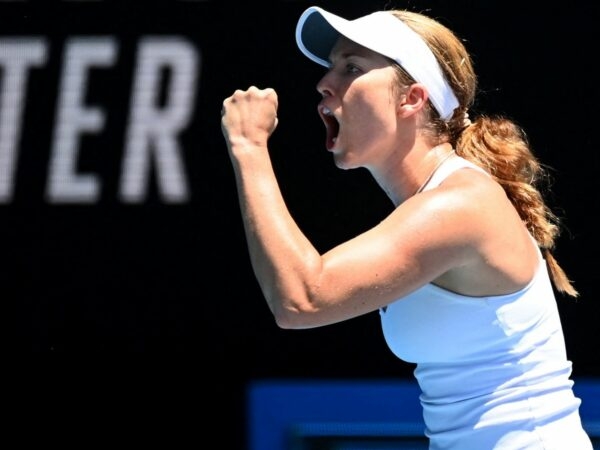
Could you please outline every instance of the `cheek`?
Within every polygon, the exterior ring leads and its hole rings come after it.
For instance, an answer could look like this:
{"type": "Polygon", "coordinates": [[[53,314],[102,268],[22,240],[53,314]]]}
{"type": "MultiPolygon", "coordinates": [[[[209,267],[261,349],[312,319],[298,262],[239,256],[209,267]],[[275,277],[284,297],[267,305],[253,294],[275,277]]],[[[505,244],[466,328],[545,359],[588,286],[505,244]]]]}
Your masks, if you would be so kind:
{"type": "Polygon", "coordinates": [[[388,75],[377,73],[378,76],[361,77],[353,82],[346,92],[344,111],[352,129],[347,131],[352,135],[353,142],[360,142],[364,144],[375,141],[379,142],[382,139],[387,139],[391,134],[396,132],[397,122],[396,107],[398,102],[397,97],[392,88],[393,82],[388,75]]]}
{"type": "Polygon", "coordinates": [[[395,105],[389,101],[389,99],[382,96],[373,98],[368,99],[362,107],[362,117],[365,126],[376,129],[379,133],[386,134],[396,129],[396,114],[395,105]]]}
{"type": "Polygon", "coordinates": [[[355,101],[357,113],[362,113],[365,119],[369,119],[380,126],[390,123],[395,123],[396,119],[396,112],[397,100],[395,95],[390,86],[390,81],[386,78],[365,86],[356,94],[355,101]]]}
{"type": "Polygon", "coordinates": [[[371,154],[371,151],[386,147],[392,142],[396,134],[396,125],[394,109],[387,104],[379,105],[371,101],[361,106],[359,105],[355,111],[351,126],[346,135],[354,150],[365,156],[371,154]]]}

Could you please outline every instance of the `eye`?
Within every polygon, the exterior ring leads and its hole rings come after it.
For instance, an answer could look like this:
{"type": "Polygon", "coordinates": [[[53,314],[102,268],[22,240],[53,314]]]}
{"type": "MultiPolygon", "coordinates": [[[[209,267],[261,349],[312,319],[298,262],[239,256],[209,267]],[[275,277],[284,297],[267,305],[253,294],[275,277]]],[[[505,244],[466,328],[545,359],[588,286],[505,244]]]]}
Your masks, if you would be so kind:
{"type": "Polygon", "coordinates": [[[346,66],[346,72],[350,74],[356,74],[360,73],[360,70],[356,65],[349,63],[346,66]]]}

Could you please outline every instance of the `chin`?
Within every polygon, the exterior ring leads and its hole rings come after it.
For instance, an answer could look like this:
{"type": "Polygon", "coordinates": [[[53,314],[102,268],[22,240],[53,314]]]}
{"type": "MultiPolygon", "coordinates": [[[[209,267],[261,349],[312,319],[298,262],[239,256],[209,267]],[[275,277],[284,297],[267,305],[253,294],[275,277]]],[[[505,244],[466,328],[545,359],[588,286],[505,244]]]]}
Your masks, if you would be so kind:
{"type": "Polygon", "coordinates": [[[343,170],[347,170],[356,168],[355,164],[351,164],[349,160],[344,158],[342,154],[336,154],[338,155],[334,155],[334,160],[336,167],[343,170]]]}

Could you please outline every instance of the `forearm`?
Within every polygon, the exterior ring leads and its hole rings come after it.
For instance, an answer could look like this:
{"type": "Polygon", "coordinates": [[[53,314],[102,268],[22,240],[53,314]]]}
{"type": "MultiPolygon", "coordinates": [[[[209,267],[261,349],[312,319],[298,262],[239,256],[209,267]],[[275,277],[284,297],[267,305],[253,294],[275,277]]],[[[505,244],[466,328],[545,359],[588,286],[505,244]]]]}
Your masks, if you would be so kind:
{"type": "Polygon", "coordinates": [[[266,148],[239,151],[237,156],[232,156],[242,217],[246,235],[249,253],[255,275],[272,312],[280,325],[284,325],[288,313],[305,308],[310,304],[311,287],[315,286],[319,277],[321,258],[319,254],[297,225],[291,216],[283,198],[266,148]]]}

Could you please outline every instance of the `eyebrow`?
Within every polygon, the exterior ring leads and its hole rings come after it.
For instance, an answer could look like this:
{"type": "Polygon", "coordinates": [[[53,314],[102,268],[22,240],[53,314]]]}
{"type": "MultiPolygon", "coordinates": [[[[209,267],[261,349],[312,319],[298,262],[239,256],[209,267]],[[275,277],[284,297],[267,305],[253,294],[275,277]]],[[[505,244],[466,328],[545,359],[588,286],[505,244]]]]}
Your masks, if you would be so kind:
{"type": "MultiPolygon", "coordinates": [[[[354,57],[364,58],[367,56],[366,55],[358,53],[355,51],[347,51],[345,52],[340,54],[337,59],[342,59],[340,60],[347,59],[354,57]]],[[[332,59],[328,56],[328,62],[333,63],[332,59]]]]}

